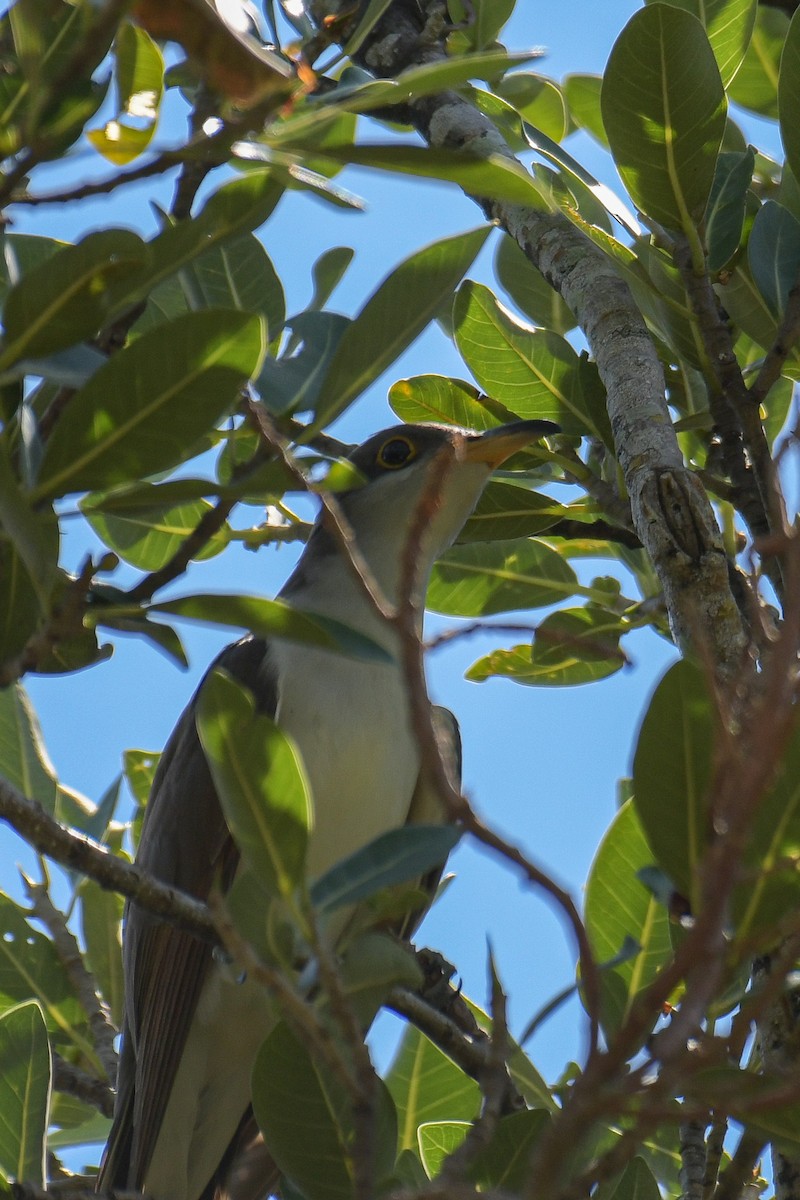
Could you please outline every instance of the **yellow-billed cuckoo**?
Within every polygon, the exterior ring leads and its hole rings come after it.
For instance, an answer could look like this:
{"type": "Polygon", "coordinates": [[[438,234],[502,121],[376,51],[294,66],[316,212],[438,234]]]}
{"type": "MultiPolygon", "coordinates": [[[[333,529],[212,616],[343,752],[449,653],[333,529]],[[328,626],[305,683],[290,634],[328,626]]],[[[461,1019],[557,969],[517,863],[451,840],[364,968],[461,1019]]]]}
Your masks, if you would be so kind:
{"type": "MultiPolygon", "coordinates": [[[[233,977],[215,958],[210,945],[130,904],[126,911],[124,940],[125,1016],[115,1115],[97,1189],[142,1189],[156,1200],[207,1200],[228,1194],[226,1181],[249,1118],[251,1064],[273,1018],[257,984],[233,977]]],[[[305,644],[249,636],[228,647],[215,662],[252,691],[258,710],[271,716],[300,749],[315,804],[308,870],[312,879],[382,833],[414,820],[444,820],[435,800],[417,786],[421,761],[410,721],[409,700],[394,629],[375,610],[322,520],[318,520],[298,565],[279,595],[282,600],[298,608],[336,618],[385,645],[392,662],[349,658],[305,644]]],[[[432,470],[440,472],[434,513],[419,542],[417,586],[423,597],[432,564],[457,536],[493,470],[514,452],[558,427],[536,419],[498,427],[482,434],[436,425],[402,425],[372,436],[350,456],[365,482],[337,497],[362,554],[389,602],[396,602],[403,553],[432,470]]],[[[147,809],[136,861],[145,872],[205,900],[215,882],[231,883],[238,860],[197,734],[195,697],[180,719],[161,757],[147,809]]]]}

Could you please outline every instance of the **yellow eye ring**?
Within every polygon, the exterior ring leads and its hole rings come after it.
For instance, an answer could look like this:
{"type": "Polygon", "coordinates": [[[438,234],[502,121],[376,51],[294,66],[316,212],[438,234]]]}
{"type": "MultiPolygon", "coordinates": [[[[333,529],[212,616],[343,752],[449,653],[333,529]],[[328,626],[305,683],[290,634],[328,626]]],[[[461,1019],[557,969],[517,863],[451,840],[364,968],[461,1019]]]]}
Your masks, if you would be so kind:
{"type": "Polygon", "coordinates": [[[410,439],[403,435],[394,435],[385,441],[378,451],[376,458],[376,463],[383,468],[390,470],[397,470],[405,466],[416,457],[416,447],[410,439]]]}

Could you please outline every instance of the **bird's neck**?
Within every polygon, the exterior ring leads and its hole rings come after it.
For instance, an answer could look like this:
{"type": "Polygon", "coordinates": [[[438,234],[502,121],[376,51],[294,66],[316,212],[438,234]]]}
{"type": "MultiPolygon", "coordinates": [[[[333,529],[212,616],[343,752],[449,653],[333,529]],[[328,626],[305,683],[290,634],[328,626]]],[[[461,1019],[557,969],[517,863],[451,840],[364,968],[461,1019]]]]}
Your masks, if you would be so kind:
{"type": "MultiPolygon", "coordinates": [[[[332,617],[384,643],[395,641],[394,631],[389,628],[343,550],[327,530],[317,524],[300,561],[280,592],[280,598],[293,606],[332,617]]],[[[371,545],[367,538],[358,547],[380,594],[379,598],[394,606],[398,601],[402,555],[393,553],[393,548],[377,542],[371,545]]],[[[431,564],[425,562],[423,570],[417,574],[415,601],[420,601],[427,587],[431,564]]]]}

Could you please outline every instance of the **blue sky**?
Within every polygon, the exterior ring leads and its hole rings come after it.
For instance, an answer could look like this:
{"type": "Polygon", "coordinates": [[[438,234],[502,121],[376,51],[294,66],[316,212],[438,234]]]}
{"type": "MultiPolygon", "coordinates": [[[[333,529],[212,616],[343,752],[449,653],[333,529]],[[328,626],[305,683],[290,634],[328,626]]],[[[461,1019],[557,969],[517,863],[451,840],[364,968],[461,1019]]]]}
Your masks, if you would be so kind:
{"type": "MultiPolygon", "coordinates": [[[[456,711],[465,744],[464,788],[480,812],[578,896],[599,838],[615,812],[617,779],[627,773],[635,732],[647,696],[675,651],[662,640],[644,631],[626,643],[634,665],[608,680],[578,689],[523,688],[502,679],[474,685],[463,680],[464,669],[490,646],[512,643],[510,638],[475,637],[434,653],[428,663],[433,698],[456,711]]],[[[121,752],[128,747],[160,749],[208,662],[229,637],[222,631],[185,628],[192,669],[186,674],[137,640],[120,638],[112,661],[70,677],[28,678],[27,685],[41,718],[46,742],[62,781],[97,799],[120,770],[121,752]]],[[[355,246],[357,257],[331,305],[351,314],[392,267],[423,243],[480,224],[481,212],[452,187],[350,170],[342,176],[343,183],[367,199],[367,213],[350,213],[297,193],[287,198],[261,234],[287,290],[289,312],[303,305],[310,295],[310,268],[320,251],[334,244],[355,246]]],[[[458,967],[467,993],[481,1003],[485,998],[486,942],[490,938],[510,999],[511,1028],[519,1030],[554,993],[573,980],[575,954],[559,919],[539,896],[522,891],[516,875],[478,849],[464,846],[452,858],[456,881],[427,921],[418,940],[441,950],[458,967]]],[[[535,7],[522,0],[503,38],[511,50],[542,44],[549,55],[534,66],[556,80],[569,71],[602,71],[614,38],[638,4],[631,0],[606,0],[599,6],[586,0],[539,0],[535,7]]],[[[388,387],[396,378],[423,373],[466,374],[453,348],[436,329],[430,329],[334,428],[338,436],[355,441],[393,421],[385,399],[388,387]]],[[[124,195],[63,209],[14,213],[16,229],[72,239],[98,225],[113,223],[152,232],[155,224],[147,206],[151,183],[124,195]]],[[[296,558],[290,547],[253,554],[234,549],[192,571],[191,584],[203,590],[237,590],[274,595],[296,558]]],[[[530,1047],[538,1067],[551,1080],[580,1049],[580,1015],[573,1006],[546,1024],[530,1047]]],[[[619,186],[604,155],[581,134],[568,141],[569,151],[612,186],[619,186]]],[[[72,177],[92,178],[106,174],[101,160],[84,149],[71,166],[72,177]]],[[[75,566],[90,545],[69,521],[64,561],[75,566]]],[[[3,833],[0,848],[5,880],[20,855],[19,844],[3,833]]],[[[470,275],[487,280],[495,239],[470,275]]],[[[608,563],[584,565],[585,576],[609,573],[608,563]]]]}

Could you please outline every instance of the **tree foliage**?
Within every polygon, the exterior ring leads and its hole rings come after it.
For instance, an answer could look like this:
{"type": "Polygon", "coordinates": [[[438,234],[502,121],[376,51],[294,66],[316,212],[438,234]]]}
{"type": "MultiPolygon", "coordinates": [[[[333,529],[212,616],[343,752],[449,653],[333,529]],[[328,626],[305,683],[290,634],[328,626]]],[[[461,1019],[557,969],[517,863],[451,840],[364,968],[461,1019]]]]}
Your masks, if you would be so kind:
{"type": "Polygon", "coordinates": [[[0,813],[39,853],[40,879],[24,879],[26,903],[0,894],[0,1177],[34,1189],[62,1176],[64,1152],[101,1142],[108,1125],[122,992],[119,934],[123,894],[219,939],[260,978],[284,1014],[254,1064],[254,1108],[289,1195],[311,1199],[482,1192],[530,1197],[737,1196],[752,1182],[764,1147],[773,1146],[777,1193],[796,1197],[800,1166],[796,964],[800,950],[800,738],[794,713],[800,610],[800,555],[781,491],[794,382],[800,377],[800,18],[753,0],[646,2],[619,33],[603,77],[573,74],[559,84],[498,41],[514,2],[294,4],[268,47],[245,11],[234,29],[204,0],[93,4],[86,0],[17,0],[0,20],[0,201],[12,212],[118,192],[167,174],[175,195],[152,237],[108,226],[72,244],[6,227],[0,286],[0,813]],[[225,675],[215,676],[200,713],[200,734],[246,865],[222,913],[171,895],[128,869],[157,756],[130,749],[124,763],[135,815],[119,820],[117,783],[95,803],[57,780],[22,680],[28,671],[57,675],[101,664],[117,632],[138,635],[185,665],[177,617],[314,642],[342,653],[372,655],[381,649],[345,625],[308,617],[267,598],[192,591],[163,599],[162,588],[243,536],[228,517],[266,502],[268,517],[247,530],[248,545],[260,548],[308,536],[290,501],[329,462],[329,492],[348,483],[343,447],[328,429],[435,319],[452,339],[464,367],[454,379],[430,373],[393,381],[388,395],[397,418],[486,428],[516,418],[550,418],[563,431],[491,482],[458,542],[433,569],[428,607],[455,619],[542,610],[531,639],[486,652],[468,672],[543,688],[594,683],[624,667],[628,635],[644,626],[675,642],[685,657],[660,680],[640,727],[622,804],[596,852],[581,912],[551,877],[461,806],[462,827],[561,907],[572,935],[589,1048],[550,1088],[523,1049],[539,1015],[516,1046],[507,1035],[504,992],[493,965],[491,1013],[423,989],[418,965],[379,930],[421,903],[414,881],[440,859],[459,834],[423,828],[386,836],[309,888],[303,872],[310,803],[293,749],[225,675]],[[347,318],[330,305],[353,251],[333,245],[315,263],[312,301],[291,315],[268,251],[272,211],[304,190],[343,210],[362,203],[337,180],[343,165],[448,182],[475,198],[486,220],[414,251],[347,318]],[[355,1034],[387,1002],[409,1019],[395,1062],[379,1080],[355,1034]],[[61,564],[59,527],[75,497],[80,515],[107,549],[71,574],[61,564]],[[628,194],[621,198],[599,183],[562,144],[578,128],[606,147],[628,194]],[[47,182],[83,138],[104,166],[96,181],[47,182]],[[357,900],[364,916],[335,962],[318,931],[357,900]],[[785,162],[749,144],[741,126],[754,113],[779,126],[785,162]],[[298,939],[321,955],[322,998],[304,997],[294,958],[298,939]],[[171,150],[155,150],[159,113],[181,107],[186,131],[171,150]],[[496,223],[493,286],[469,276],[496,223]],[[608,574],[584,585],[576,568],[586,556],[607,561],[608,574]],[[139,572],[132,586],[119,582],[120,562],[139,572]]]}

